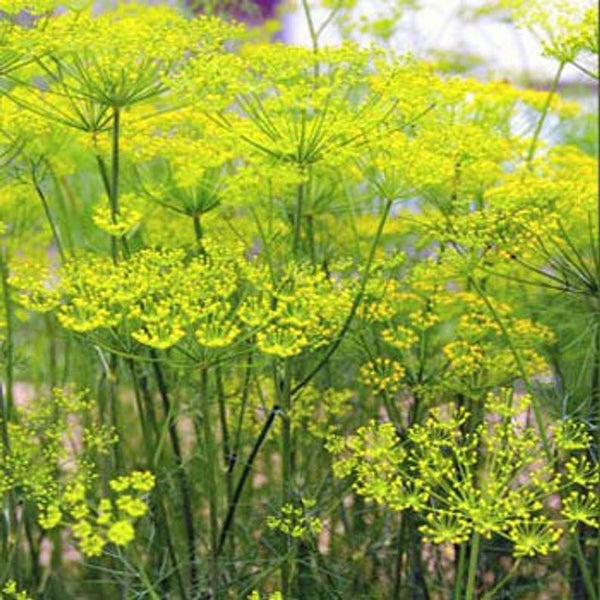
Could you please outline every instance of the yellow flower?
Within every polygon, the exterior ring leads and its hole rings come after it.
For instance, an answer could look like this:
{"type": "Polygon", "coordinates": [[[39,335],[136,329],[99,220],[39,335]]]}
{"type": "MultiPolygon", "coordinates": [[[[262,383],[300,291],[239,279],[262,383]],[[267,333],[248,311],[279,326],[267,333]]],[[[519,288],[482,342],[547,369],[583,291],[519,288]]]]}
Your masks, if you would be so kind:
{"type": "Polygon", "coordinates": [[[43,509],[43,511],[38,518],[38,521],[41,527],[45,529],[51,529],[58,525],[62,517],[62,513],[58,504],[59,503],[53,503],[43,509]]]}
{"type": "Polygon", "coordinates": [[[148,492],[154,488],[156,480],[154,475],[148,471],[133,471],[129,476],[129,481],[132,489],[142,492],[148,492]]]}
{"type": "Polygon", "coordinates": [[[128,494],[118,497],[116,504],[118,508],[129,516],[132,517],[140,517],[147,513],[148,508],[146,503],[139,498],[135,498],[128,494]]]}
{"type": "Polygon", "coordinates": [[[128,520],[119,520],[110,527],[107,532],[107,539],[111,542],[117,545],[126,545],[133,540],[135,535],[133,526],[128,520]]]}

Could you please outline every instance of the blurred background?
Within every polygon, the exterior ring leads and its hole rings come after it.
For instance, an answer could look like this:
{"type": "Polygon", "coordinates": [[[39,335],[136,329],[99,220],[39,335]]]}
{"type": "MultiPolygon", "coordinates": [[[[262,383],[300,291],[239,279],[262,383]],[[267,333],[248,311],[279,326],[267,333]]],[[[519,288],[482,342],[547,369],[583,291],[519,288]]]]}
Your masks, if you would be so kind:
{"type": "MultiPolygon", "coordinates": [[[[372,44],[401,53],[410,53],[416,57],[435,62],[438,71],[475,77],[482,80],[502,79],[520,87],[542,90],[550,89],[556,70],[556,58],[544,56],[544,44],[552,42],[553,26],[562,27],[565,14],[575,17],[594,4],[594,0],[186,0],[187,5],[196,13],[215,13],[236,18],[262,30],[267,38],[310,47],[313,43],[307,17],[308,10],[320,46],[351,39],[362,45],[372,44]],[[515,13],[520,9],[538,14],[545,13],[546,28],[529,27],[526,23],[515,23],[515,13]]],[[[559,91],[567,99],[577,101],[583,108],[582,127],[590,131],[586,124],[598,111],[598,81],[584,71],[598,73],[598,64],[587,62],[584,56],[577,67],[567,63],[560,80],[559,91]]],[[[598,154],[598,134],[591,133],[587,151],[598,154]]],[[[551,137],[551,125],[544,134],[551,137]]]]}
{"type": "MultiPolygon", "coordinates": [[[[516,3],[507,0],[338,0],[307,1],[316,28],[328,22],[320,37],[321,44],[337,43],[343,38],[351,37],[362,44],[376,43],[426,58],[441,58],[443,54],[447,63],[454,59],[455,70],[471,71],[480,76],[487,74],[491,67],[497,74],[541,81],[554,75],[555,59],[544,57],[541,50],[541,38],[528,28],[515,29],[510,10],[516,3]]],[[[303,2],[298,0],[191,0],[187,3],[197,12],[218,12],[230,15],[254,25],[265,25],[278,30],[277,37],[289,43],[310,45],[311,41],[303,2]]],[[[579,82],[590,85],[585,75],[572,66],[568,66],[563,75],[563,82],[579,82]]],[[[573,11],[591,4],[589,0],[567,0],[573,11]]],[[[552,11],[554,3],[550,2],[544,4],[548,11],[552,11]]]]}

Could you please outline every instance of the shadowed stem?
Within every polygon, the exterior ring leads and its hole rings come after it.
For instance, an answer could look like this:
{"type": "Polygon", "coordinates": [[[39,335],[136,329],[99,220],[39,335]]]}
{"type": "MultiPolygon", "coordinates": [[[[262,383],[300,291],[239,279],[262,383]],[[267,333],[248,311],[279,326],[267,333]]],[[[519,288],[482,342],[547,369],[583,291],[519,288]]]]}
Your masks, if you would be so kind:
{"type": "Polygon", "coordinates": [[[473,600],[475,597],[475,585],[478,560],[479,556],[480,534],[474,533],[472,538],[469,559],[469,563],[467,579],[467,584],[465,594],[465,600],[473,600]]]}
{"type": "Polygon", "coordinates": [[[164,416],[168,419],[167,427],[176,463],[176,473],[180,488],[185,532],[186,536],[189,567],[189,577],[193,595],[198,586],[198,571],[196,557],[196,537],[193,519],[190,486],[185,470],[178,432],[166,382],[158,360],[157,352],[151,348],[150,355],[159,392],[163,405],[164,416]]]}
{"type": "Polygon", "coordinates": [[[496,594],[501,588],[505,586],[508,581],[516,574],[517,570],[520,565],[520,559],[517,559],[511,568],[508,572],[503,578],[499,580],[497,584],[482,597],[482,600],[494,600],[496,594]]]}
{"type": "Polygon", "coordinates": [[[574,545],[577,563],[581,572],[582,577],[585,589],[588,595],[589,600],[598,600],[593,582],[592,576],[586,562],[585,556],[583,552],[579,538],[579,534],[576,530],[572,536],[574,541],[574,545]]]}
{"type": "MultiPolygon", "coordinates": [[[[275,376],[275,381],[279,395],[283,414],[282,421],[281,451],[282,461],[282,507],[292,501],[294,472],[292,455],[293,451],[292,433],[290,416],[291,406],[291,388],[292,366],[290,358],[285,358],[283,365],[283,378],[280,386],[275,376]]],[[[293,587],[292,573],[294,564],[295,542],[290,535],[286,533],[286,548],[281,566],[282,592],[284,600],[291,600],[291,591],[293,587]]]]}
{"type": "Polygon", "coordinates": [[[202,366],[200,374],[200,403],[202,414],[202,434],[204,442],[204,459],[206,472],[207,490],[209,505],[209,529],[210,533],[211,571],[213,594],[218,597],[219,580],[218,565],[218,536],[219,532],[218,523],[218,493],[215,466],[218,462],[217,451],[215,447],[214,435],[208,389],[208,373],[206,368],[202,366]]]}
{"type": "MultiPolygon", "coordinates": [[[[13,406],[14,362],[13,321],[13,311],[8,281],[8,268],[6,256],[0,252],[0,276],[2,283],[2,293],[5,317],[4,366],[4,381],[0,388],[0,425],[2,429],[2,446],[5,453],[10,452],[10,440],[8,432],[8,426],[12,419],[13,406]]],[[[10,532],[14,531],[18,536],[19,531],[14,492],[10,489],[7,493],[7,506],[5,517],[8,531],[3,542],[5,546],[5,555],[9,548],[10,532]]],[[[7,574],[11,568],[12,557],[7,566],[7,574]]],[[[13,557],[13,550],[9,555],[13,557]]],[[[2,527],[3,534],[6,528],[2,527]]]]}

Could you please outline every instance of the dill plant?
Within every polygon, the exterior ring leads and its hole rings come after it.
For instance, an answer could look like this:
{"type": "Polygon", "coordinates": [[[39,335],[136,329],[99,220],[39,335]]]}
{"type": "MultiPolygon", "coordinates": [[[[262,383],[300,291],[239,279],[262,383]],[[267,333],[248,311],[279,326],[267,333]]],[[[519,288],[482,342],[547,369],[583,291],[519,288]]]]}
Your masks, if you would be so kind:
{"type": "MultiPolygon", "coordinates": [[[[595,11],[569,12],[557,1],[557,22],[537,3],[504,2],[481,10],[504,9],[517,24],[541,31],[544,52],[557,60],[556,76],[548,93],[439,72],[434,64],[347,41],[333,48],[320,45],[321,35],[335,22],[351,37],[353,2],[328,2],[328,17],[316,23],[309,2],[302,2],[312,42],[310,49],[265,42],[263,34],[206,14],[195,18],[178,8],[125,3],[97,13],[75,2],[0,2],[0,256],[2,365],[0,487],[4,508],[0,525],[0,589],[6,598],[373,598],[503,598],[552,588],[558,596],[598,598],[600,329],[597,323],[599,249],[596,159],[582,148],[543,139],[550,117],[567,133],[581,108],[557,93],[567,64],[596,79],[586,60],[599,50],[595,11]],[[572,314],[587,325],[582,336],[568,324],[572,314]],[[515,130],[523,114],[532,117],[529,129],[515,130]]],[[[377,18],[362,29],[389,40],[396,24],[377,18]]],[[[398,16],[414,3],[397,3],[398,16]]]]}

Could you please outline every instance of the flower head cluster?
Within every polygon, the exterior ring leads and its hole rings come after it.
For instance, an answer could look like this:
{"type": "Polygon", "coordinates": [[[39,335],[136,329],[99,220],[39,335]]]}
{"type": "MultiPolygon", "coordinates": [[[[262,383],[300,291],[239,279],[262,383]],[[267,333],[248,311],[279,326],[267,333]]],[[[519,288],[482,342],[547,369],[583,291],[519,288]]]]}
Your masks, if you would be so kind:
{"type": "Polygon", "coordinates": [[[12,580],[8,580],[4,585],[1,591],[1,596],[2,600],[32,600],[31,596],[27,592],[18,589],[16,581],[12,580]]]}
{"type": "Polygon", "coordinates": [[[109,541],[122,546],[133,539],[133,523],[147,512],[147,505],[143,498],[154,486],[154,476],[146,472],[135,472],[111,482],[111,488],[119,494],[114,499],[104,498],[98,499],[96,459],[108,452],[117,440],[112,429],[95,423],[87,425],[93,415],[92,402],[87,393],[75,394],[56,388],[49,398],[20,410],[19,423],[9,423],[7,428],[8,446],[0,441],[0,492],[19,491],[25,502],[37,505],[39,525],[44,529],[52,529],[60,525],[69,525],[83,553],[89,556],[98,556],[109,541]]]}
{"type": "MultiPolygon", "coordinates": [[[[338,476],[354,475],[354,487],[358,493],[378,503],[399,511],[411,509],[423,520],[420,529],[425,539],[437,543],[462,543],[474,533],[487,537],[497,535],[512,541],[515,556],[543,555],[555,549],[562,530],[561,525],[546,508],[546,501],[552,495],[560,492],[565,484],[573,489],[563,502],[562,514],[567,520],[598,526],[598,505],[592,490],[597,478],[589,468],[576,482],[567,475],[565,479],[551,464],[544,460],[541,437],[530,427],[519,425],[515,417],[517,412],[523,409],[523,398],[513,404],[512,394],[508,392],[501,396],[505,405],[501,417],[487,420],[472,431],[468,431],[469,413],[449,407],[433,410],[424,424],[411,426],[401,437],[391,423],[371,424],[361,428],[349,439],[332,437],[328,446],[336,456],[335,471],[338,476]],[[584,486],[590,492],[581,492],[572,488],[576,483],[584,486]]],[[[490,396],[490,407],[496,406],[501,398],[490,396]]],[[[580,468],[583,457],[578,457],[580,468]]]]}
{"type": "Polygon", "coordinates": [[[309,538],[319,533],[322,528],[322,522],[318,517],[311,515],[309,511],[315,506],[316,501],[308,499],[304,499],[299,507],[289,503],[282,506],[279,516],[269,516],[267,519],[267,526],[271,529],[279,531],[294,538],[309,538]]]}

